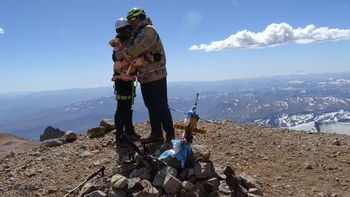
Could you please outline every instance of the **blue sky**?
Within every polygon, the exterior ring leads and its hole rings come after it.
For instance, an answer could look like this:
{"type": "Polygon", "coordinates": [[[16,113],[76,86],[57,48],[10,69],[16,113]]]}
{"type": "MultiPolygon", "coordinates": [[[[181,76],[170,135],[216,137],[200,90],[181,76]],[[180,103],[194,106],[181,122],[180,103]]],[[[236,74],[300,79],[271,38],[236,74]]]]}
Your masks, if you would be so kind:
{"type": "Polygon", "coordinates": [[[231,0],[201,1],[179,0],[175,1],[159,0],[139,1],[130,0],[0,0],[0,92],[49,90],[82,87],[111,86],[110,78],[112,71],[111,49],[107,42],[114,34],[114,23],[117,18],[126,16],[127,11],[133,7],[143,7],[152,20],[164,44],[167,56],[168,81],[217,80],[286,74],[330,72],[342,72],[350,70],[350,2],[343,0],[231,0]]]}

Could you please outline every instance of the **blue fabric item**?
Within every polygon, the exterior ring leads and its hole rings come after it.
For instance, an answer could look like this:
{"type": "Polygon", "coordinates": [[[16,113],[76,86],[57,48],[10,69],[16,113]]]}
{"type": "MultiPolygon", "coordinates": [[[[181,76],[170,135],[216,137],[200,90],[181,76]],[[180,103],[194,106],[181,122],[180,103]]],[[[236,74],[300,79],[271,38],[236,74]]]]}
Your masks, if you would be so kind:
{"type": "Polygon", "coordinates": [[[178,161],[186,161],[188,156],[188,154],[192,152],[192,150],[189,144],[185,142],[175,139],[176,140],[171,140],[171,142],[173,146],[174,149],[168,150],[163,152],[158,158],[159,159],[164,159],[170,156],[174,156],[173,155],[175,151],[175,156],[178,161]]]}
{"type": "Polygon", "coordinates": [[[180,149],[177,153],[175,150],[175,156],[178,161],[186,161],[187,159],[188,154],[191,153],[192,149],[191,149],[190,145],[182,141],[178,140],[172,140],[173,147],[180,145],[180,149]]]}
{"type": "Polygon", "coordinates": [[[172,155],[170,153],[172,152],[169,150],[167,150],[165,151],[157,158],[161,160],[166,158],[172,155]]]}

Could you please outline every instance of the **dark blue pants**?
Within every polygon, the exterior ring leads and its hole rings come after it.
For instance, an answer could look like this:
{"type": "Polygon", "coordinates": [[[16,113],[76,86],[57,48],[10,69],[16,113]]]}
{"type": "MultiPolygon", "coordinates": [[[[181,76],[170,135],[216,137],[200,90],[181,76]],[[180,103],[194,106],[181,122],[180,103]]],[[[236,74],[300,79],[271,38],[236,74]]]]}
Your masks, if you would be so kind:
{"type": "Polygon", "coordinates": [[[141,84],[141,90],[145,106],[146,106],[148,110],[151,127],[151,135],[156,136],[162,137],[162,128],[165,132],[170,134],[174,132],[172,116],[171,115],[168,104],[167,91],[167,82],[166,78],[164,78],[159,80],[147,83],[141,84]]]}

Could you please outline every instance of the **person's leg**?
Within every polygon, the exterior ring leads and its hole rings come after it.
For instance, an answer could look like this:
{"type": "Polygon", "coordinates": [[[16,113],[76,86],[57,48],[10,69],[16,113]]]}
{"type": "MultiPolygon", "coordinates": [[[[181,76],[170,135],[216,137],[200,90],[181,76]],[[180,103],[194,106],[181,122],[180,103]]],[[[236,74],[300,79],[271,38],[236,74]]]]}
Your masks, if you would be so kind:
{"type": "Polygon", "coordinates": [[[125,124],[125,131],[126,135],[131,139],[129,140],[138,140],[142,137],[136,133],[134,129],[132,117],[133,110],[132,109],[132,100],[126,100],[125,103],[125,120],[124,126],[125,124]]]}
{"type": "Polygon", "coordinates": [[[114,119],[116,130],[116,144],[118,147],[121,143],[120,137],[124,134],[124,129],[122,113],[122,104],[118,99],[117,104],[117,108],[115,114],[114,119]]]}
{"type": "Polygon", "coordinates": [[[149,139],[150,140],[163,141],[163,136],[161,126],[161,111],[159,107],[159,104],[157,103],[159,99],[159,95],[157,87],[158,80],[154,82],[151,82],[143,84],[141,84],[141,90],[145,106],[146,106],[148,110],[151,127],[151,133],[149,139]]]}
{"type": "Polygon", "coordinates": [[[164,79],[160,80],[158,89],[159,91],[159,102],[158,102],[160,106],[159,107],[161,110],[161,123],[163,128],[166,133],[166,142],[169,142],[176,137],[175,136],[173,125],[173,120],[169,109],[167,93],[167,82],[165,77],[164,79]]]}

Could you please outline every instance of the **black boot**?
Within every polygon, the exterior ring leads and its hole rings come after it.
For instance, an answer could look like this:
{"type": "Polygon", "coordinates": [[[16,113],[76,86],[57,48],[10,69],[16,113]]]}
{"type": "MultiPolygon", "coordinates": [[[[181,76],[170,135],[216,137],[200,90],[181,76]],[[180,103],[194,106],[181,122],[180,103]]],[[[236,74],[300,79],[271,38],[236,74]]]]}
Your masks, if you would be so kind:
{"type": "Polygon", "coordinates": [[[132,110],[131,110],[126,114],[124,122],[125,126],[125,133],[128,138],[132,141],[135,141],[140,140],[141,136],[136,133],[134,129],[132,118],[132,110]]]}
{"type": "Polygon", "coordinates": [[[162,143],[164,142],[164,138],[162,134],[163,133],[154,132],[152,131],[150,135],[150,136],[143,140],[147,143],[162,143]]]}
{"type": "Polygon", "coordinates": [[[116,147],[117,149],[121,147],[122,147],[123,141],[122,143],[121,137],[124,133],[123,129],[124,127],[123,123],[122,118],[118,112],[117,110],[114,117],[114,118],[116,130],[116,147]]]}

